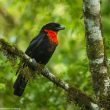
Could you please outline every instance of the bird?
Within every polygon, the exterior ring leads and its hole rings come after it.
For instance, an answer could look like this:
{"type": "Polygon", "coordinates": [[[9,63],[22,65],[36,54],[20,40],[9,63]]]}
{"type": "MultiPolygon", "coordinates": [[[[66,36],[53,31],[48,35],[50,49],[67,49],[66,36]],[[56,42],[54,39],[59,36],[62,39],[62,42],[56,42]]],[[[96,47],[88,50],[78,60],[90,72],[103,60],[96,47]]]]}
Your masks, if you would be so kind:
{"type": "MultiPolygon", "coordinates": [[[[46,65],[52,56],[59,42],[58,43],[58,39],[57,35],[60,30],[64,30],[66,28],[58,23],[52,22],[49,23],[45,24],[41,29],[39,32],[39,34],[34,38],[33,39],[30,43],[28,47],[25,52],[25,54],[32,58],[33,60],[34,58],[36,62],[43,65],[46,65]]],[[[15,81],[13,86],[14,90],[14,95],[19,96],[19,97],[23,95],[25,88],[29,80],[26,76],[28,74],[27,71],[30,68],[28,64],[22,63],[18,69],[16,73],[18,75],[15,81]]]]}

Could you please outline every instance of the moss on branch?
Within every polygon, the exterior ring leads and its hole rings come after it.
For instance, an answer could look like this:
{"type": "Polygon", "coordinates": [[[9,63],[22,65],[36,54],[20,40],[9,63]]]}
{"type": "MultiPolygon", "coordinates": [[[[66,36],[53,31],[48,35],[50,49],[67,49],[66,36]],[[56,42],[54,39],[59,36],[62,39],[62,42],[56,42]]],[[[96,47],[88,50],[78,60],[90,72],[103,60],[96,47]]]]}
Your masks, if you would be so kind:
{"type": "Polygon", "coordinates": [[[41,65],[36,62],[36,61],[28,56],[23,52],[14,46],[11,45],[4,40],[2,39],[0,39],[0,51],[4,52],[15,57],[19,57],[20,59],[26,63],[31,67],[37,69],[37,71],[43,75],[44,77],[48,78],[48,79],[59,87],[65,90],[65,93],[66,91],[71,101],[79,105],[79,106],[83,106],[85,109],[86,110],[98,110],[98,107],[94,100],[90,97],[78,89],[64,82],[58,78],[56,77],[51,73],[50,73],[48,69],[43,66],[45,65],[41,65]]]}

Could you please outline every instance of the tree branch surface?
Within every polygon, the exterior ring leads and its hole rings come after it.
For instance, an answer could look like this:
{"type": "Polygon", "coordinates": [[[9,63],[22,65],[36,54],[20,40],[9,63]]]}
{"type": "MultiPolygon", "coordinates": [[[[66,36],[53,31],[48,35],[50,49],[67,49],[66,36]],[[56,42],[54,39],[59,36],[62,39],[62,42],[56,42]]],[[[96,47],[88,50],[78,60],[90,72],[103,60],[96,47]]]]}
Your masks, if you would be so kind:
{"type": "Polygon", "coordinates": [[[84,0],[83,5],[84,19],[85,25],[86,39],[87,53],[89,61],[91,75],[92,77],[93,85],[97,100],[98,104],[99,104],[100,108],[103,108],[103,110],[110,110],[110,79],[108,74],[108,70],[106,60],[105,50],[103,36],[102,37],[101,22],[100,5],[100,0],[84,0]]]}
{"type": "Polygon", "coordinates": [[[97,105],[94,100],[90,97],[88,96],[84,93],[78,89],[74,87],[73,87],[66,83],[56,77],[51,73],[50,74],[49,70],[42,65],[39,64],[33,59],[28,56],[23,52],[14,46],[11,45],[4,40],[2,39],[0,39],[0,51],[4,52],[3,51],[7,52],[7,54],[11,54],[16,56],[20,58],[23,61],[29,65],[31,65],[29,66],[38,70],[36,71],[40,71],[40,72],[44,77],[48,78],[48,79],[59,87],[66,91],[70,99],[70,101],[75,103],[79,105],[80,106],[85,108],[85,110],[99,110],[97,105]]]}

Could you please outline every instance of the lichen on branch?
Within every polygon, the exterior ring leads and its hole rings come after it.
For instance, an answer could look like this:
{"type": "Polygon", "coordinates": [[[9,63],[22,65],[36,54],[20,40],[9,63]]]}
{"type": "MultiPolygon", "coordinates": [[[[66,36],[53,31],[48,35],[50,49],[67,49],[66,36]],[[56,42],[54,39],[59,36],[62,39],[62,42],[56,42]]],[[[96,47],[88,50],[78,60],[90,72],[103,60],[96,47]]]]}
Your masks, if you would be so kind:
{"type": "Polygon", "coordinates": [[[104,110],[110,110],[110,79],[108,73],[108,69],[106,60],[106,56],[105,51],[104,42],[102,34],[101,25],[101,21],[100,4],[100,0],[84,0],[83,5],[84,19],[85,25],[86,41],[87,53],[89,61],[90,69],[91,74],[93,83],[94,90],[97,98],[98,103],[100,107],[104,108],[104,110]]]}

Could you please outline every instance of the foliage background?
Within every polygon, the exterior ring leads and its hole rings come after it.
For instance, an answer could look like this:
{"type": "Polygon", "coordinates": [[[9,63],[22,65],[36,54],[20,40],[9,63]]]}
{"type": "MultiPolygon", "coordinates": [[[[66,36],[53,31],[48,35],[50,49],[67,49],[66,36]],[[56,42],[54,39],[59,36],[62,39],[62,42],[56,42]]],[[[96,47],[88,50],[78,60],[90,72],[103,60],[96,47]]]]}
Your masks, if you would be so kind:
{"type": "MultiPolygon", "coordinates": [[[[89,72],[88,61],[86,53],[86,44],[84,35],[84,31],[83,12],[82,13],[83,6],[82,4],[83,0],[46,0],[8,0],[0,0],[0,37],[5,39],[12,44],[16,45],[20,49],[24,51],[27,47],[32,38],[36,36],[43,25],[49,22],[58,22],[61,24],[65,25],[66,29],[63,31],[59,32],[59,45],[56,51],[47,66],[55,75],[72,85],[76,86],[89,95],[93,96],[92,84],[91,77],[89,72]]],[[[29,83],[25,91],[23,96],[19,98],[13,95],[13,84],[16,77],[15,75],[18,64],[18,60],[14,60],[12,64],[4,55],[5,54],[0,53],[0,108],[8,107],[10,108],[17,107],[22,109],[20,110],[76,110],[80,110],[80,108],[72,103],[69,102],[67,94],[66,95],[64,91],[53,84],[45,78],[39,75],[33,80],[29,83]]],[[[110,21],[109,23],[110,15],[110,5],[109,7],[110,1],[108,0],[102,0],[101,5],[102,17],[103,31],[103,35],[105,39],[106,47],[106,52],[109,59],[110,55],[110,36],[109,38],[110,32],[110,21]]]]}

